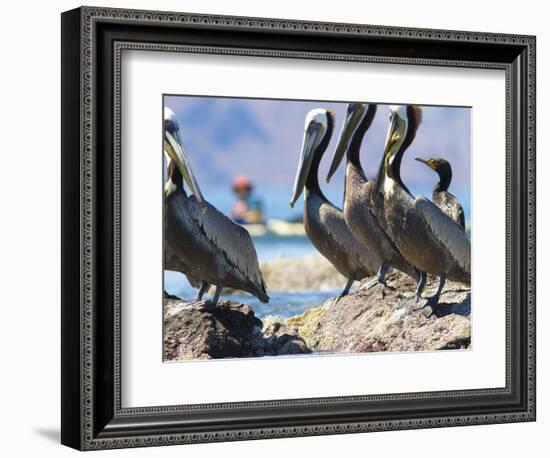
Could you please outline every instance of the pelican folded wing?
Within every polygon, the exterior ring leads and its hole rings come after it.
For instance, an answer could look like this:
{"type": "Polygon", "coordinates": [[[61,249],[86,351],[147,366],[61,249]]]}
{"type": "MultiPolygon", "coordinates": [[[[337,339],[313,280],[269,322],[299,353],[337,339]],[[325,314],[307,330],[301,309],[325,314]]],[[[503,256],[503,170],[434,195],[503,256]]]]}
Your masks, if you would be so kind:
{"type": "Polygon", "coordinates": [[[194,197],[190,197],[188,206],[192,217],[200,227],[206,237],[217,247],[223,252],[228,262],[234,268],[234,275],[250,281],[259,289],[265,291],[265,285],[260,270],[256,251],[249,233],[239,225],[234,222],[206,201],[208,209],[204,213],[194,197]]]}

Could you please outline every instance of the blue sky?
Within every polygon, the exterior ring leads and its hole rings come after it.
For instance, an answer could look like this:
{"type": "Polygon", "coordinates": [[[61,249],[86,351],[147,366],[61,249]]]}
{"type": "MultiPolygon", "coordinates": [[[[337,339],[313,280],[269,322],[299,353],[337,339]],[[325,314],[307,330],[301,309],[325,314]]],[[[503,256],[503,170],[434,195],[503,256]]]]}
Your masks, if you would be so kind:
{"type": "MultiPolygon", "coordinates": [[[[346,110],[346,103],[183,96],[167,96],[164,103],[175,112],[180,126],[182,139],[205,197],[224,212],[229,210],[233,197],[230,191],[232,179],[239,174],[247,175],[253,182],[266,207],[266,216],[284,218],[298,216],[301,212],[300,204],[292,211],[288,205],[301,147],[305,117],[309,110],[320,107],[331,108],[335,114],[335,130],[321,165],[320,176],[324,192],[339,207],[342,203],[344,167],[340,168],[329,185],[324,184],[324,178],[329,167],[346,110]]],[[[437,174],[413,159],[418,156],[426,159],[435,155],[448,159],[453,168],[453,181],[449,190],[459,197],[469,217],[470,195],[471,109],[462,107],[436,107],[424,106],[423,120],[415,140],[405,154],[402,166],[402,178],[413,194],[431,195],[431,191],[437,180],[437,174]]],[[[365,136],[361,152],[362,163],[369,178],[374,178],[379,163],[388,126],[388,105],[379,105],[373,124],[365,136]]]]}

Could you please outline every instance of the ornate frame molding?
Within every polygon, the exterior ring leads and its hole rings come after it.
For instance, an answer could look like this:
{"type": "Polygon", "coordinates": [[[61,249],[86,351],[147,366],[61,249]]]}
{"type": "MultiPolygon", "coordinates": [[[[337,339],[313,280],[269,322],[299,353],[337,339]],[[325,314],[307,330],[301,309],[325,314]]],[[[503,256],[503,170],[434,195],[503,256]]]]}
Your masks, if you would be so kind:
{"type": "MultiPolygon", "coordinates": [[[[77,12],[80,55],[78,72],[79,83],[80,153],[79,242],[80,246],[79,281],[80,310],[78,316],[80,331],[78,346],[80,355],[78,370],[80,377],[80,412],[77,438],[71,432],[62,442],[83,449],[96,449],[314,435],[525,421],[535,419],[535,138],[536,132],[535,37],[529,36],[328,23],[274,19],[220,16],[84,7],[77,12]],[[526,248],[527,272],[525,283],[527,301],[526,308],[526,402],[523,411],[472,415],[458,415],[377,421],[335,422],[310,426],[280,426],[249,428],[237,428],[215,431],[133,435],[126,435],[123,429],[104,435],[97,423],[96,363],[95,358],[97,298],[96,258],[97,224],[95,213],[98,205],[95,155],[97,87],[97,25],[101,24],[198,26],[212,29],[246,31],[281,31],[309,35],[375,37],[415,40],[429,42],[436,40],[451,43],[483,43],[524,49],[522,58],[527,60],[523,84],[527,84],[525,104],[527,157],[525,175],[527,191],[525,213],[527,220],[526,248]]],[[[122,418],[134,415],[155,415],[219,409],[302,406],[376,400],[421,399],[510,393],[512,380],[510,368],[512,355],[510,341],[512,317],[512,300],[509,283],[507,289],[507,388],[500,389],[335,398],[267,401],[261,402],[122,409],[120,402],[120,186],[120,76],[121,54],[124,49],[316,59],[500,69],[506,71],[507,137],[507,255],[506,268],[507,282],[513,276],[511,233],[513,229],[512,197],[512,129],[514,96],[512,82],[513,63],[424,58],[412,58],[354,54],[346,54],[235,47],[183,45],[114,40],[114,121],[112,125],[113,137],[114,210],[113,233],[114,280],[112,293],[114,298],[114,415],[122,418]]]]}

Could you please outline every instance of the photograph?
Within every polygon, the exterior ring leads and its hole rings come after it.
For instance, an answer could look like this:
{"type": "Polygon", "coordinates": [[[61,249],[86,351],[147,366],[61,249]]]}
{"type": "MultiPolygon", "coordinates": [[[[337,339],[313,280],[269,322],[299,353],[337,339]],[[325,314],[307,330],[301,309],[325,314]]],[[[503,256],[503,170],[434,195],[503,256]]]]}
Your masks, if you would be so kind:
{"type": "Polygon", "coordinates": [[[175,362],[224,358],[301,357],[377,352],[417,352],[471,349],[471,246],[472,230],[471,209],[471,106],[410,105],[397,101],[342,101],[267,99],[175,94],[163,94],[163,146],[159,154],[159,173],[162,165],[164,288],[163,293],[163,362],[175,362]]]}

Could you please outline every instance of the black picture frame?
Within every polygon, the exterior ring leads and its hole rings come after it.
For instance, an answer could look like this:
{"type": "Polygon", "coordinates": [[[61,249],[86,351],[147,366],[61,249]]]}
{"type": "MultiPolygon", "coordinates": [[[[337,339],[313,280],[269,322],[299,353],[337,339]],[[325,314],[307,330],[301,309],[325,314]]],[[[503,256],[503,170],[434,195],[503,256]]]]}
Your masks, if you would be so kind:
{"type": "Polygon", "coordinates": [[[62,13],[62,443],[81,450],[222,441],[528,421],[535,421],[535,37],[530,36],[237,17],[83,7],[62,13]],[[120,82],[120,54],[124,48],[240,55],[416,64],[474,68],[498,68],[506,71],[506,187],[507,203],[506,226],[506,388],[343,397],[142,408],[122,409],[120,401],[120,163],[118,142],[120,82]]]}

